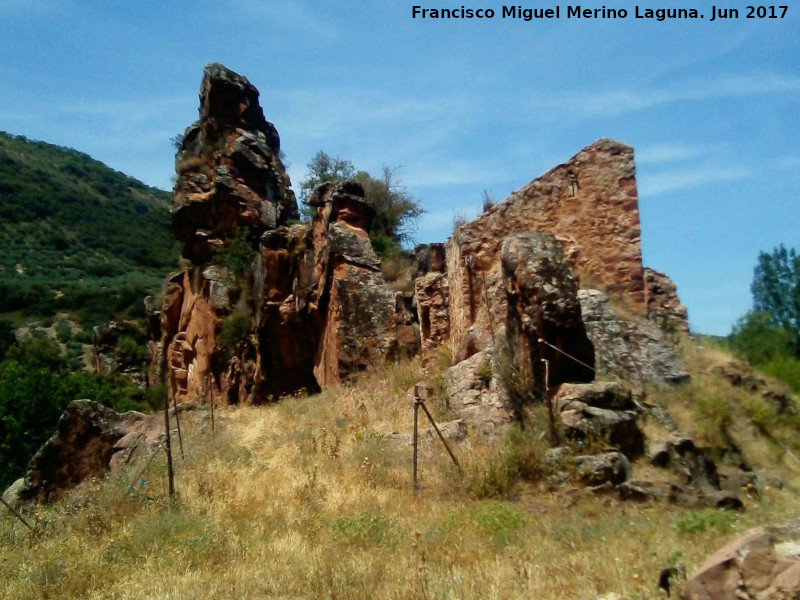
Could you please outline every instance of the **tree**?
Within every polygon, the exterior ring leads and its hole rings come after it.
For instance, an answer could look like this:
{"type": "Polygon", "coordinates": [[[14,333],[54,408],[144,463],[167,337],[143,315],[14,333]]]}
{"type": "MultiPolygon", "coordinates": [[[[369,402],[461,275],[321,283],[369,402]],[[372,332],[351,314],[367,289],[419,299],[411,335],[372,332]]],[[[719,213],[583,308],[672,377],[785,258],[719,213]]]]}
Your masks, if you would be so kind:
{"type": "Polygon", "coordinates": [[[753,312],[768,314],[771,324],[786,331],[791,338],[795,354],[800,357],[800,260],[795,249],[787,250],[782,244],[770,253],[760,252],[751,287],[753,298],[753,312]]]}
{"type": "Polygon", "coordinates": [[[365,190],[365,199],[375,207],[376,213],[370,234],[370,238],[377,253],[383,257],[393,254],[399,254],[402,246],[413,243],[413,235],[417,228],[417,221],[424,211],[415,200],[399,182],[396,176],[397,168],[383,167],[381,178],[374,178],[364,171],[357,172],[356,178],[365,190]]]}
{"type": "Polygon", "coordinates": [[[351,162],[338,157],[332,157],[320,149],[307,165],[307,171],[306,178],[300,183],[300,198],[304,204],[301,210],[303,216],[310,219],[315,213],[315,208],[307,206],[306,201],[316,185],[329,181],[335,181],[354,178],[356,174],[355,166],[351,162]]]}
{"type": "Polygon", "coordinates": [[[738,355],[746,359],[753,365],[761,365],[769,362],[777,357],[791,355],[793,350],[793,341],[787,331],[773,323],[769,313],[751,311],[737,321],[733,328],[730,338],[731,348],[738,355]]]}
{"type": "MultiPolygon", "coordinates": [[[[308,164],[307,177],[300,184],[300,198],[305,202],[316,185],[323,182],[351,179],[360,182],[365,192],[365,199],[375,207],[376,215],[369,235],[376,253],[383,258],[400,255],[403,246],[412,243],[418,220],[424,211],[419,204],[400,183],[396,174],[399,167],[384,167],[380,177],[374,177],[364,171],[357,171],[353,163],[338,157],[332,157],[320,150],[308,164]]],[[[305,218],[312,218],[315,213],[315,209],[306,205],[301,212],[305,218]]]]}

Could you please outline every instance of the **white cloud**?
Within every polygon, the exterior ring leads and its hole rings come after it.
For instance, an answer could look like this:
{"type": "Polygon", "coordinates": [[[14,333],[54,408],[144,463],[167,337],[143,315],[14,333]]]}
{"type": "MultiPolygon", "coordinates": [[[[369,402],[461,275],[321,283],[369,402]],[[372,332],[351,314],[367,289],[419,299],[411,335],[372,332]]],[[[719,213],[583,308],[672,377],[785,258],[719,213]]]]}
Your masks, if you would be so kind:
{"type": "Polygon", "coordinates": [[[635,151],[635,159],[638,164],[659,164],[673,162],[677,162],[697,158],[709,152],[709,148],[701,146],[693,146],[682,144],[674,144],[667,143],[644,147],[635,151]]]}
{"type": "Polygon", "coordinates": [[[732,76],[703,80],[691,80],[679,85],[672,85],[647,89],[627,89],[596,92],[592,91],[568,92],[551,96],[544,96],[534,99],[533,103],[543,109],[556,109],[584,116],[615,116],[674,103],[691,102],[748,96],[787,93],[795,94],[800,93],[800,77],[788,76],[776,74],[758,74],[749,76],[732,76]]]}
{"type": "Polygon", "coordinates": [[[332,17],[336,4],[327,4],[325,9],[315,10],[311,8],[304,2],[297,0],[229,0],[233,14],[242,13],[268,21],[270,26],[277,26],[297,32],[304,32],[318,37],[331,38],[338,37],[340,32],[333,23],[332,17]]]}
{"type": "Polygon", "coordinates": [[[638,188],[641,197],[650,197],[676,191],[698,187],[715,183],[722,183],[746,179],[756,175],[751,169],[741,167],[719,168],[706,167],[687,170],[679,170],[667,171],[651,175],[645,174],[638,177],[638,188]]]}

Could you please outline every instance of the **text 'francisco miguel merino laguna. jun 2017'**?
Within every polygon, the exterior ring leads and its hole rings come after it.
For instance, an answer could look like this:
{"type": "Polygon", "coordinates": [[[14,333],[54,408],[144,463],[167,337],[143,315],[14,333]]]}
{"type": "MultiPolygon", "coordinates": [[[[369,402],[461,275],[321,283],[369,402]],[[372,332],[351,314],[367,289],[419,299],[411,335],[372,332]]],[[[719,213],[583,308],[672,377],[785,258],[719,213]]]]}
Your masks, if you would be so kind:
{"type": "Polygon", "coordinates": [[[497,9],[487,8],[469,8],[464,6],[447,8],[431,8],[415,5],[412,9],[412,19],[517,19],[526,21],[563,18],[572,19],[609,20],[635,18],[660,21],[680,19],[705,19],[709,21],[739,19],[784,19],[788,10],[788,5],[749,5],[736,8],[716,6],[702,12],[695,8],[665,8],[637,5],[629,9],[600,7],[591,9],[581,5],[552,6],[548,8],[528,8],[521,5],[503,6],[497,9]]]}

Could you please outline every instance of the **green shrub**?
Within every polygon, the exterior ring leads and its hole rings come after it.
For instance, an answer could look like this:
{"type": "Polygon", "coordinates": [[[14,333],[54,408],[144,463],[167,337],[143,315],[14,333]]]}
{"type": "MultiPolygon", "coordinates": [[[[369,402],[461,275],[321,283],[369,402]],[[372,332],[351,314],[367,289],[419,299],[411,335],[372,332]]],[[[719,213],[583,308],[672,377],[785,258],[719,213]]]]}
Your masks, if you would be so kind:
{"type": "Polygon", "coordinates": [[[718,395],[713,395],[709,396],[701,396],[695,399],[693,406],[693,411],[695,419],[695,425],[698,433],[713,443],[721,442],[724,438],[724,432],[730,423],[731,417],[731,410],[729,402],[724,396],[718,395]]]}
{"type": "Polygon", "coordinates": [[[247,315],[237,312],[228,316],[224,321],[221,327],[218,339],[219,344],[228,355],[232,354],[236,347],[248,338],[252,331],[253,324],[251,318],[247,315]]]}
{"type": "Polygon", "coordinates": [[[338,518],[331,523],[331,529],[334,538],[354,545],[366,547],[375,546],[385,546],[392,547],[396,545],[400,538],[400,527],[392,521],[388,520],[378,511],[366,511],[356,515],[338,518]]]}
{"type": "Polygon", "coordinates": [[[543,458],[547,448],[546,443],[531,431],[522,429],[518,426],[513,426],[496,455],[484,463],[472,464],[467,476],[472,492],[477,498],[507,497],[519,481],[537,481],[544,475],[543,458]]]}
{"type": "Polygon", "coordinates": [[[678,533],[685,534],[699,534],[707,531],[714,530],[721,532],[732,531],[735,527],[739,520],[739,515],[730,511],[724,511],[713,509],[707,509],[698,511],[690,511],[674,521],[673,526],[678,533]]]}

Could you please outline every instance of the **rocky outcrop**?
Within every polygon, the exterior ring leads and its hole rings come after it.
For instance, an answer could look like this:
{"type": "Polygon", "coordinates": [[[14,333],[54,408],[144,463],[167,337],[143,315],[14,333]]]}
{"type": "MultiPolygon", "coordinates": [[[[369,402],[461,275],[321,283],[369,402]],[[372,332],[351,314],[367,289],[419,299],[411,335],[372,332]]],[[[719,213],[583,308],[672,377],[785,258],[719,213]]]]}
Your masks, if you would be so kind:
{"type": "Polygon", "coordinates": [[[176,237],[183,242],[183,256],[195,262],[207,262],[228,237],[242,228],[257,234],[299,218],[296,201],[280,157],[280,139],[274,126],[265,119],[258,101],[259,93],[245,78],[216,63],[205,66],[200,92],[200,119],[185,130],[176,160],[177,181],[173,193],[172,222],[176,237]]]}
{"type": "Polygon", "coordinates": [[[677,287],[667,275],[649,268],[644,268],[645,294],[645,304],[648,319],[653,320],[664,332],[689,334],[688,312],[687,308],[681,304],[677,294],[677,287]]]}
{"type": "Polygon", "coordinates": [[[577,284],[563,256],[561,247],[553,235],[530,233],[509,236],[502,244],[502,275],[507,298],[506,335],[515,361],[521,372],[530,375],[540,400],[545,398],[545,376],[551,387],[567,381],[577,382],[593,380],[594,351],[581,320],[580,307],[577,297],[577,284]]]}
{"type": "Polygon", "coordinates": [[[800,598],[800,520],[797,519],[777,526],[763,526],[749,530],[726,545],[710,557],[684,585],[680,595],[683,600],[727,600],[735,598],[745,600],[791,600],[800,598]]]}
{"type": "Polygon", "coordinates": [[[623,453],[613,451],[592,455],[579,456],[574,459],[575,472],[581,482],[588,486],[597,486],[609,483],[613,485],[620,485],[630,477],[631,471],[630,463],[623,453]]]}
{"type": "Polygon", "coordinates": [[[586,384],[563,384],[558,390],[552,400],[565,434],[571,438],[581,440],[604,440],[631,458],[641,455],[644,448],[644,437],[637,423],[637,414],[630,390],[615,382],[597,382],[586,384]]]}
{"type": "Polygon", "coordinates": [[[589,337],[594,345],[597,370],[602,373],[610,374],[632,382],[641,383],[656,381],[679,383],[687,380],[689,376],[684,370],[672,344],[666,337],[664,332],[651,321],[641,318],[622,319],[616,316],[613,311],[607,294],[596,290],[579,290],[578,295],[581,308],[582,319],[589,337]]]}
{"type": "Polygon", "coordinates": [[[120,414],[91,400],[76,400],[69,405],[59,420],[56,431],[31,459],[23,485],[16,494],[21,501],[49,502],[58,498],[67,490],[90,477],[101,477],[117,465],[125,464],[157,443],[159,433],[163,427],[163,416],[148,416],[135,412],[120,414]],[[157,419],[162,423],[159,429],[157,419]]]}
{"type": "Polygon", "coordinates": [[[493,350],[485,350],[477,353],[445,371],[442,377],[442,386],[447,406],[468,429],[485,438],[495,438],[504,433],[512,418],[508,400],[508,394],[499,376],[498,362],[493,350]]]}
{"type": "Polygon", "coordinates": [[[307,202],[317,211],[310,223],[291,223],[298,217],[297,204],[280,157],[279,137],[273,125],[265,120],[258,102],[258,92],[246,79],[214,63],[206,67],[200,94],[200,120],[187,129],[175,163],[179,178],[174,190],[173,229],[183,244],[183,257],[192,264],[166,282],[158,330],[151,333],[151,370],[165,369],[172,393],[179,401],[211,401],[221,405],[264,402],[302,389],[311,392],[336,383],[374,363],[416,353],[420,347],[419,331],[407,302],[386,286],[368,232],[376,210],[365,201],[362,187],[356,182],[325,183],[314,190],[307,202]]]}

